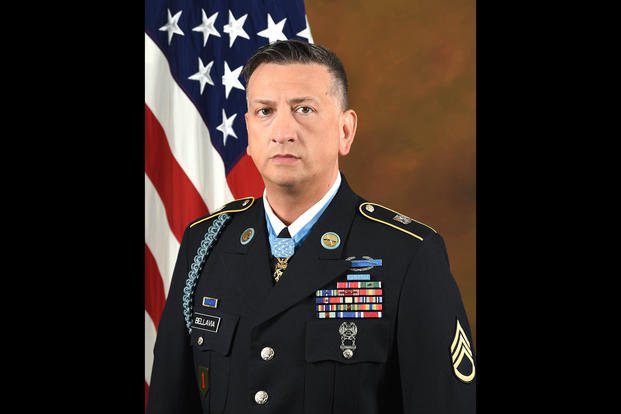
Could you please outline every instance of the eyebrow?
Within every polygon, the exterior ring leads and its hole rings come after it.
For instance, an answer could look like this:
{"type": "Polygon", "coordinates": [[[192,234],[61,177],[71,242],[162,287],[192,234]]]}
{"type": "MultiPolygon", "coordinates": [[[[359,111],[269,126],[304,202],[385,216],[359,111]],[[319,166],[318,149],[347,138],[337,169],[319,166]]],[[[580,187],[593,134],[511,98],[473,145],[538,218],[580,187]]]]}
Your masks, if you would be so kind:
{"type": "MultiPolygon", "coordinates": [[[[305,96],[303,97],[298,97],[290,99],[288,102],[290,105],[294,104],[298,104],[303,102],[310,101],[315,102],[313,103],[318,103],[318,101],[314,98],[309,96],[305,96]]],[[[266,99],[255,99],[251,102],[266,105],[274,105],[275,103],[274,101],[266,99]]]]}

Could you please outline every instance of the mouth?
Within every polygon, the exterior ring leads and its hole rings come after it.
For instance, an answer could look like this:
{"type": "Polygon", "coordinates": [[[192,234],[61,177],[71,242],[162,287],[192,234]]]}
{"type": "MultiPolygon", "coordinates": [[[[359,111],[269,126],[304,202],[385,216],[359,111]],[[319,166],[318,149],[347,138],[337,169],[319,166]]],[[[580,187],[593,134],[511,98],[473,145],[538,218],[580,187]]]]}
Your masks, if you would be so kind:
{"type": "Polygon", "coordinates": [[[271,157],[271,159],[275,161],[284,161],[282,162],[293,161],[298,159],[301,158],[292,154],[277,154],[271,157]]]}

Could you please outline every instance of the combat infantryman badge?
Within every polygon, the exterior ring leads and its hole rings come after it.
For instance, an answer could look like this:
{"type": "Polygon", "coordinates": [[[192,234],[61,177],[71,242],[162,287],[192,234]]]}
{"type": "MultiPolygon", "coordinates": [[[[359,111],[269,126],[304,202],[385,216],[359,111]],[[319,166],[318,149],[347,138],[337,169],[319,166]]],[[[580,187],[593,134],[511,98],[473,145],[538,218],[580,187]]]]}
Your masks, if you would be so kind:
{"type": "Polygon", "coordinates": [[[470,343],[467,338],[465,333],[458,320],[456,320],[456,329],[455,336],[451,345],[451,354],[454,374],[463,382],[468,383],[474,379],[475,375],[475,368],[470,343]],[[466,374],[462,371],[466,370],[466,374]]]}
{"type": "Polygon", "coordinates": [[[356,348],[355,339],[357,332],[357,325],[353,322],[343,322],[339,328],[339,332],[341,336],[341,343],[340,348],[343,352],[344,358],[349,359],[353,357],[353,352],[356,348]]]}
{"type": "Polygon", "coordinates": [[[362,259],[357,259],[353,256],[345,259],[345,260],[350,262],[350,270],[358,272],[365,271],[369,270],[377,266],[380,267],[382,266],[382,259],[374,259],[368,256],[362,256],[362,259]]]}

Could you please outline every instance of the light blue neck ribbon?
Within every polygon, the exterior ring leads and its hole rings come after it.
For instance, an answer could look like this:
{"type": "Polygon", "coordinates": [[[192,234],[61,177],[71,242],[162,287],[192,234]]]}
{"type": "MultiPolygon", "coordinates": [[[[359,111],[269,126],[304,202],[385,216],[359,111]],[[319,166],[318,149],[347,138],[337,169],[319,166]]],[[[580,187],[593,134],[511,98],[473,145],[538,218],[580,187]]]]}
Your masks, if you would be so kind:
{"type": "Polygon", "coordinates": [[[313,226],[318,220],[329,205],[338,191],[338,189],[327,201],[322,208],[318,211],[316,215],[311,218],[292,238],[278,238],[266,212],[265,214],[269,239],[272,255],[275,257],[289,257],[293,255],[295,249],[299,248],[304,240],[307,238],[313,226]]]}

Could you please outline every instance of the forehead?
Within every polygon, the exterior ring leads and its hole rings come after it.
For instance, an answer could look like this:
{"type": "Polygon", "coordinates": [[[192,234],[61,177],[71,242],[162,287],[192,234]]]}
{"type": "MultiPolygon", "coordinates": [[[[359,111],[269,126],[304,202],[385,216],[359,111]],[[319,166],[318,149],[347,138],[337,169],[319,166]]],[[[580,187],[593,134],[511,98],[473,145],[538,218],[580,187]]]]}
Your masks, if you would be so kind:
{"type": "Polygon", "coordinates": [[[250,95],[254,91],[261,93],[269,91],[280,90],[290,90],[293,92],[305,91],[310,92],[314,90],[324,92],[331,86],[332,80],[332,76],[325,65],[314,63],[290,63],[285,64],[263,63],[258,66],[252,74],[247,85],[250,95]]]}

